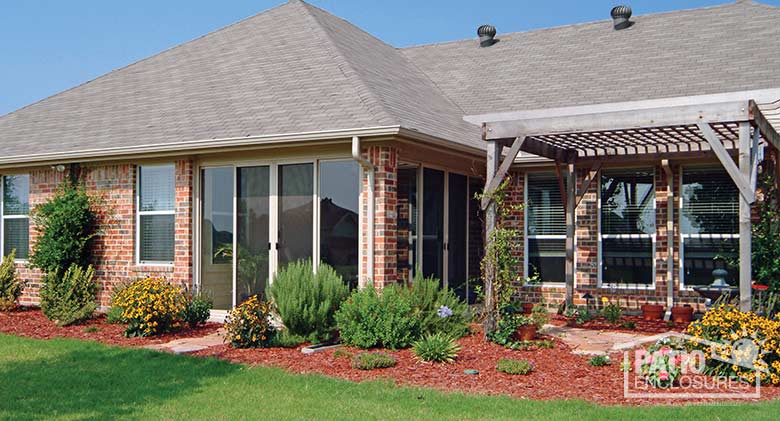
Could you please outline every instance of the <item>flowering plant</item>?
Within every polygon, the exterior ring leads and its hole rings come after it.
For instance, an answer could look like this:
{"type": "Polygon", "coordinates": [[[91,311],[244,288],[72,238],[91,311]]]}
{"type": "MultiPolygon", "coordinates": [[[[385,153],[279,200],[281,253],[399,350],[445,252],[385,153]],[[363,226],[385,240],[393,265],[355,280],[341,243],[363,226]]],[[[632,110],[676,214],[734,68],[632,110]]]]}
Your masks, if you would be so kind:
{"type": "Polygon", "coordinates": [[[225,321],[225,328],[227,332],[226,340],[230,342],[233,347],[238,348],[248,348],[265,347],[269,346],[276,332],[270,321],[271,313],[272,303],[261,299],[254,295],[242,303],[230,312],[225,321]]]}
{"type": "Polygon", "coordinates": [[[671,341],[667,338],[660,341],[653,345],[646,351],[641,349],[636,351],[636,370],[649,385],[659,388],[669,388],[679,379],[682,373],[682,367],[684,363],[684,349],[676,343],[671,341]]]}
{"type": "Polygon", "coordinates": [[[441,318],[446,318],[450,317],[454,314],[453,313],[451,309],[444,305],[442,305],[437,311],[437,315],[441,318]]]}
{"type": "Polygon", "coordinates": [[[182,326],[182,318],[187,304],[182,289],[169,283],[163,278],[148,277],[135,281],[114,295],[111,306],[121,308],[120,320],[128,324],[124,335],[129,337],[138,336],[151,336],[177,329],[182,326]]]}

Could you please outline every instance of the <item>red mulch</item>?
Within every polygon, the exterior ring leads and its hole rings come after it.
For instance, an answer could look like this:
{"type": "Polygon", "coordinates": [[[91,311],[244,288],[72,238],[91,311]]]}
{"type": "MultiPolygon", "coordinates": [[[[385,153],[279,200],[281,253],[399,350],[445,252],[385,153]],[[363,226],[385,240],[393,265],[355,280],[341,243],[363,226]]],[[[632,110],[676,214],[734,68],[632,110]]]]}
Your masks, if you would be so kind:
{"type": "Polygon", "coordinates": [[[19,307],[15,310],[8,312],[0,312],[0,332],[13,335],[38,339],[67,338],[96,341],[108,345],[135,347],[165,343],[182,338],[201,337],[217,331],[221,325],[217,323],[208,323],[193,329],[186,327],[178,331],[148,338],[141,337],[127,338],[122,335],[126,326],[119,324],[109,324],[103,315],[98,316],[85,322],[69,326],[59,327],[45,317],[39,308],[19,307]],[[94,328],[98,330],[93,332],[94,328]]]}
{"type": "Polygon", "coordinates": [[[551,324],[558,326],[567,326],[592,330],[611,331],[630,333],[653,334],[663,333],[671,331],[684,332],[688,324],[676,324],[661,320],[646,321],[640,316],[623,315],[618,323],[611,323],[602,317],[597,317],[587,322],[581,324],[575,323],[574,319],[559,315],[552,315],[551,324]],[[632,322],[636,325],[634,329],[629,329],[620,323],[632,322]]]}
{"type": "MultiPolygon", "coordinates": [[[[383,350],[397,358],[397,366],[375,370],[359,370],[351,367],[349,358],[337,358],[333,356],[335,349],[308,355],[302,354],[298,349],[236,349],[223,345],[196,352],[196,356],[221,358],[232,362],[283,368],[291,372],[305,374],[314,373],[352,381],[361,381],[377,379],[388,379],[400,385],[428,387],[446,391],[459,391],[478,394],[501,395],[541,400],[578,399],[606,405],[687,404],[709,400],[669,399],[626,399],[623,395],[624,374],[620,369],[621,354],[615,354],[611,365],[603,367],[593,367],[588,364],[589,357],[574,355],[568,346],[554,338],[555,349],[542,348],[526,351],[510,350],[484,340],[481,333],[476,333],[460,339],[461,350],[456,361],[451,364],[435,364],[418,361],[410,350],[391,351],[383,350]],[[525,359],[534,363],[535,371],[529,375],[510,375],[496,371],[496,363],[501,358],[525,359]],[[479,370],[479,375],[470,375],[463,373],[467,369],[479,370]]],[[[780,396],[780,388],[767,387],[762,389],[762,400],[780,396]]],[[[353,355],[364,351],[357,349],[346,347],[340,348],[353,355]]]]}

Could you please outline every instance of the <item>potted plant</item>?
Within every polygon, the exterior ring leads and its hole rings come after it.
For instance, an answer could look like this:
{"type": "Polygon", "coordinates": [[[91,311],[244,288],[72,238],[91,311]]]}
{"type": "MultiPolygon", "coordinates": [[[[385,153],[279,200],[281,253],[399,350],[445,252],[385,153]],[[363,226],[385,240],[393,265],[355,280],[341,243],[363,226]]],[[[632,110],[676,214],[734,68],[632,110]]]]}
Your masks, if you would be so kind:
{"type": "Polygon", "coordinates": [[[526,302],[521,304],[522,312],[524,314],[531,314],[532,311],[534,307],[534,303],[530,302],[526,302]]]}
{"type": "Polygon", "coordinates": [[[522,315],[515,315],[515,321],[517,326],[517,336],[520,341],[530,341],[535,339],[537,328],[537,326],[533,318],[528,316],[522,315]]]}
{"type": "Polygon", "coordinates": [[[645,321],[659,320],[663,318],[664,307],[662,305],[645,303],[641,307],[642,314],[645,321]]]}
{"type": "Polygon", "coordinates": [[[693,308],[689,305],[684,305],[682,306],[673,306],[671,309],[671,318],[674,323],[682,323],[687,324],[691,322],[693,318],[693,308]]]}

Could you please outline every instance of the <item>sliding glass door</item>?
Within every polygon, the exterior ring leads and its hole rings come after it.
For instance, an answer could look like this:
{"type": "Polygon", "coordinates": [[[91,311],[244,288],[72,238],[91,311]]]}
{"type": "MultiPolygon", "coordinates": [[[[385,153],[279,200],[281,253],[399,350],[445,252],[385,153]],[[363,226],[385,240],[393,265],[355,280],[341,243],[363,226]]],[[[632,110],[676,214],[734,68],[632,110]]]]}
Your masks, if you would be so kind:
{"type": "Polygon", "coordinates": [[[270,272],[270,238],[269,234],[270,220],[270,166],[257,166],[255,167],[243,167],[237,169],[237,219],[236,223],[237,235],[237,257],[235,293],[235,304],[239,304],[253,295],[264,293],[270,272]]]}
{"type": "Polygon", "coordinates": [[[313,187],[314,183],[313,174],[313,164],[303,164],[281,165],[278,171],[278,190],[279,194],[278,215],[278,268],[283,268],[289,263],[302,259],[311,259],[313,254],[313,227],[314,204],[313,187]]]}
{"type": "Polygon", "coordinates": [[[225,310],[233,307],[233,260],[234,226],[233,198],[234,188],[233,167],[205,168],[201,173],[201,193],[202,205],[200,257],[200,285],[202,290],[207,291],[213,296],[215,309],[225,310]]]}

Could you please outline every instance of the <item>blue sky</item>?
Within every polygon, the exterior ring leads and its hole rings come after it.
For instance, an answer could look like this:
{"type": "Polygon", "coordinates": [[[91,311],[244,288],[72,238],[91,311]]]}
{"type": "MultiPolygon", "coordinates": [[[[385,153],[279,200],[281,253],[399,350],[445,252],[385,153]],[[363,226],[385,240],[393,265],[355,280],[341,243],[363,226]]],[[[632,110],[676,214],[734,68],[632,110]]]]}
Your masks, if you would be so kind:
{"type": "MultiPolygon", "coordinates": [[[[1,0],[0,5],[0,116],[16,109],[178,44],[182,43],[279,4],[286,0],[146,0],[120,1],[95,0],[1,0]]],[[[471,0],[311,0],[313,4],[344,18],[392,45],[404,46],[475,37],[476,27],[484,23],[496,25],[499,33],[519,31],[609,18],[609,11],[619,1],[587,0],[493,0],[489,1],[471,0]]],[[[730,2],[725,0],[636,0],[628,2],[637,14],[716,5],[730,2]]],[[[760,0],[764,4],[780,5],[780,0],[760,0]]]]}

